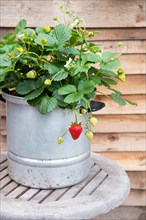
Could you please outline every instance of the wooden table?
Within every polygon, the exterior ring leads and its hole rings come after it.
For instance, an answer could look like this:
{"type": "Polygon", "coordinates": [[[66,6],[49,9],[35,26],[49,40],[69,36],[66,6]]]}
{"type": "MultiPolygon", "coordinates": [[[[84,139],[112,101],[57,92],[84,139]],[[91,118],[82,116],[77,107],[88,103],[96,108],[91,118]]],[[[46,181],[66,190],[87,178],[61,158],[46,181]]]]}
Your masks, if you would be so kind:
{"type": "Polygon", "coordinates": [[[10,220],[52,220],[56,219],[61,220],[65,220],[91,219],[95,217],[106,213],[118,206],[126,199],[129,193],[130,189],[130,185],[129,180],[124,170],[112,160],[97,154],[92,154],[92,166],[90,174],[87,179],[80,183],[74,186],[60,189],[52,190],[43,190],[26,187],[16,183],[8,177],[7,164],[6,153],[2,153],[0,163],[1,163],[0,167],[1,173],[0,177],[1,197],[1,219],[10,220]]]}

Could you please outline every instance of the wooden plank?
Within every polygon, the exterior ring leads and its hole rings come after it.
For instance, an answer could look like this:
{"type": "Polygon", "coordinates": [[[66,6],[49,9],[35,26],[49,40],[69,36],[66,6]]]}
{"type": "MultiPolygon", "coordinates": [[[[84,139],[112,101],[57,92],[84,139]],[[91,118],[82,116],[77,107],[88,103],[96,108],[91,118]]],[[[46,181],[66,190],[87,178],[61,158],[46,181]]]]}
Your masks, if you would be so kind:
{"type": "Polygon", "coordinates": [[[4,178],[6,175],[7,177],[8,171],[7,167],[6,169],[2,170],[0,173],[0,180],[4,178]]]}
{"type": "Polygon", "coordinates": [[[146,206],[146,199],[145,201],[146,197],[146,190],[131,190],[131,191],[128,197],[124,203],[121,205],[126,206],[146,206]]]}
{"type": "Polygon", "coordinates": [[[117,133],[124,132],[122,133],[133,132],[137,132],[135,133],[141,132],[145,132],[145,115],[100,115],[95,117],[98,119],[98,123],[96,127],[93,127],[93,130],[96,134],[97,132],[100,133],[117,133]]]}
{"type": "Polygon", "coordinates": [[[18,198],[20,196],[22,196],[20,195],[24,193],[29,189],[26,187],[21,185],[19,186],[7,195],[7,197],[12,198],[18,198]]]}
{"type": "MultiPolygon", "coordinates": [[[[146,36],[146,29],[144,28],[136,28],[137,27],[133,28],[100,28],[96,29],[88,28],[88,31],[93,31],[97,32],[91,39],[91,41],[107,41],[112,40],[116,41],[131,40],[145,40],[146,36]]],[[[3,36],[8,33],[14,33],[14,28],[0,27],[0,38],[1,40],[3,36]]]]}
{"type": "Polygon", "coordinates": [[[4,187],[11,182],[11,180],[9,176],[6,176],[5,178],[0,181],[0,190],[4,187]]]}
{"type": "Polygon", "coordinates": [[[126,106],[122,106],[114,102],[113,99],[112,100],[110,96],[109,98],[102,95],[98,95],[93,99],[97,101],[103,102],[105,103],[105,107],[102,110],[98,111],[92,113],[96,115],[109,114],[141,114],[145,114],[145,100],[146,96],[144,95],[137,95],[133,94],[131,95],[123,95],[122,97],[126,99],[131,100],[138,105],[131,105],[127,104],[126,106]]]}
{"type": "Polygon", "coordinates": [[[127,171],[128,176],[130,180],[131,185],[131,189],[137,189],[146,190],[146,175],[145,171],[127,171]]]}
{"type": "Polygon", "coordinates": [[[133,151],[131,152],[138,151],[145,151],[145,137],[146,137],[145,133],[104,133],[98,133],[94,134],[94,137],[91,143],[92,149],[92,151],[100,152],[104,151],[108,152],[123,151],[121,152],[128,151],[133,151]]]}
{"type": "Polygon", "coordinates": [[[6,184],[6,188],[5,186],[1,191],[2,194],[5,195],[16,189],[18,186],[18,184],[17,183],[13,181],[14,182],[12,182],[7,185],[6,184]]]}
{"type": "Polygon", "coordinates": [[[146,157],[145,153],[141,152],[100,152],[101,155],[105,156],[114,160],[127,171],[145,171],[146,161],[146,157]]]}
{"type": "Polygon", "coordinates": [[[145,62],[146,56],[145,54],[125,54],[118,58],[120,59],[118,60],[120,60],[122,64],[122,68],[125,70],[126,74],[146,74],[145,62]]]}
{"type": "Polygon", "coordinates": [[[28,201],[32,199],[30,198],[33,198],[40,190],[41,189],[36,189],[30,188],[29,190],[22,195],[21,196],[19,199],[26,201],[27,199],[28,201]]]}
{"type": "Polygon", "coordinates": [[[145,207],[135,206],[134,207],[128,206],[122,206],[115,208],[116,209],[110,211],[110,212],[99,217],[92,219],[95,220],[145,220],[146,218],[146,211],[145,207]]]}
{"type": "Polygon", "coordinates": [[[52,192],[44,201],[45,203],[48,202],[55,201],[59,200],[60,197],[64,195],[67,190],[68,192],[68,188],[63,188],[61,189],[57,189],[52,192]]]}
{"type": "Polygon", "coordinates": [[[54,190],[40,190],[40,192],[38,192],[35,196],[31,198],[31,201],[34,201],[40,203],[46,199],[53,191],[54,190]]]}
{"type": "Polygon", "coordinates": [[[125,40],[124,42],[123,40],[123,45],[120,49],[117,45],[119,41],[101,41],[93,42],[97,44],[98,44],[102,51],[106,51],[117,52],[124,51],[125,54],[135,54],[146,53],[146,41],[144,40],[131,40],[129,41],[125,40]]]}
{"type": "MultiPolygon", "coordinates": [[[[146,75],[127,75],[126,80],[126,82],[124,83],[120,81],[118,81],[118,84],[114,86],[111,87],[117,90],[121,91],[122,94],[146,94],[145,85],[146,75]]],[[[103,86],[99,86],[101,87],[97,87],[97,93],[98,95],[98,91],[99,91],[105,94],[111,94],[111,91],[105,87],[103,86]]]]}
{"type": "MultiPolygon", "coordinates": [[[[117,28],[115,29],[111,28],[107,29],[109,28],[103,29],[105,28],[95,29],[89,29],[89,31],[96,31],[95,35],[90,39],[93,41],[102,41],[113,40],[117,41],[128,40],[145,40],[146,36],[146,29],[144,28],[138,28],[134,27],[136,28],[117,28]]],[[[6,33],[6,32],[7,31],[3,32],[6,33]]]]}
{"type": "MultiPolygon", "coordinates": [[[[81,17],[85,20],[87,27],[144,27],[145,25],[144,4],[145,0],[129,0],[123,3],[123,1],[119,0],[112,2],[109,0],[105,0],[103,1],[99,0],[93,1],[95,0],[83,0],[85,1],[80,0],[72,1],[65,0],[61,2],[73,11],[74,11],[76,15],[81,17]],[[122,14],[122,19],[120,18],[122,14]]],[[[51,0],[43,1],[36,1],[38,0],[28,1],[22,0],[20,1],[10,0],[1,1],[1,26],[7,27],[11,27],[16,25],[21,18],[27,18],[29,26],[47,25],[49,20],[49,25],[54,25],[54,21],[53,23],[52,18],[54,16],[62,17],[60,11],[58,6],[62,3],[58,1],[53,1],[53,5],[51,0]]]]}
{"type": "Polygon", "coordinates": [[[4,103],[0,101],[0,117],[4,115],[5,115],[5,103],[4,103]]]}

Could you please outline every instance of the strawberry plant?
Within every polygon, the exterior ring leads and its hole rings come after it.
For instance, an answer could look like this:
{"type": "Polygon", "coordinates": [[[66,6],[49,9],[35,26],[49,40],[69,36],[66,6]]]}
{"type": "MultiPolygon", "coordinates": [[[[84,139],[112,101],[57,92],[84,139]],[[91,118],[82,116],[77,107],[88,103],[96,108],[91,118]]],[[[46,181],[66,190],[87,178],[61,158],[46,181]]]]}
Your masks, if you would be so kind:
{"type": "MultiPolygon", "coordinates": [[[[67,26],[66,19],[64,25],[58,21],[58,17],[53,19],[60,23],[58,24],[53,28],[49,26],[37,27],[34,29],[27,27],[27,21],[23,19],[19,21],[19,22],[15,29],[15,33],[9,33],[5,35],[0,43],[0,88],[7,93],[17,96],[21,96],[27,101],[29,105],[36,107],[41,114],[46,114],[58,107],[79,111],[81,110],[87,113],[90,109],[90,102],[95,96],[95,95],[100,93],[100,86],[104,86],[111,91],[111,96],[107,96],[112,99],[117,103],[124,106],[128,103],[135,104],[121,96],[121,92],[112,88],[120,81],[125,81],[125,73],[121,66],[121,62],[117,60],[121,53],[114,53],[107,51],[102,51],[98,45],[94,43],[91,43],[90,38],[94,36],[94,32],[89,32],[85,27],[81,27],[82,19],[74,16],[69,10],[65,11],[64,7],[60,8],[73,20],[67,26]]],[[[74,125],[72,125],[69,130],[75,140],[77,136],[72,133],[74,125]]],[[[95,118],[90,119],[91,124],[95,125],[96,121],[95,118]]],[[[89,129],[87,135],[91,140],[92,134],[89,129]]],[[[63,139],[59,139],[58,142],[62,143],[63,139]]]]}

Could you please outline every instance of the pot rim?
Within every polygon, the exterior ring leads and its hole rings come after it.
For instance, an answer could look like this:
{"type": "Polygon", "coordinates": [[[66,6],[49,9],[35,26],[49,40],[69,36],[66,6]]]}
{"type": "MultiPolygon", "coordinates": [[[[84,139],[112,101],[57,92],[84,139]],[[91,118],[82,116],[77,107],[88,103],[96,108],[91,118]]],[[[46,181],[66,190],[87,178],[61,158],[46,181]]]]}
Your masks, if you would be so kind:
{"type": "Polygon", "coordinates": [[[2,97],[7,101],[18,104],[29,105],[25,99],[23,97],[17,96],[12,95],[7,93],[3,91],[2,92],[2,97]]]}

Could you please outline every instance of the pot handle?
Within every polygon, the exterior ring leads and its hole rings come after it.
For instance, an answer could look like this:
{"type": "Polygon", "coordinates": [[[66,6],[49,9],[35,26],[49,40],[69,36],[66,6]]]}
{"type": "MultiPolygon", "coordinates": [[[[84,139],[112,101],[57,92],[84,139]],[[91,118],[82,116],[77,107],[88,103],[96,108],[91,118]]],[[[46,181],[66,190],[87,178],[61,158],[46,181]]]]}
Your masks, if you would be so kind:
{"type": "Polygon", "coordinates": [[[104,106],[105,108],[105,103],[97,101],[95,101],[91,100],[90,105],[92,112],[97,111],[103,108],[104,106]]]}
{"type": "Polygon", "coordinates": [[[2,94],[0,94],[0,101],[4,102],[5,103],[6,102],[4,98],[3,99],[2,94]]]}

